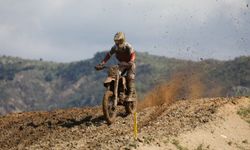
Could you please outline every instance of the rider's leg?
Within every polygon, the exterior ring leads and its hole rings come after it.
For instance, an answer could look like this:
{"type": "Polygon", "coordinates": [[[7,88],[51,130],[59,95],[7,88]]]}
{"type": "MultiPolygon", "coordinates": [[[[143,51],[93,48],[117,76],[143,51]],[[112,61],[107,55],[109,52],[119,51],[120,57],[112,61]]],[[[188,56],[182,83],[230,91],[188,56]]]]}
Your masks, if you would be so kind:
{"type": "Polygon", "coordinates": [[[133,97],[133,93],[135,93],[135,78],[136,66],[134,63],[131,67],[130,69],[129,67],[127,74],[128,72],[127,76],[127,80],[128,84],[127,83],[128,87],[128,95],[127,100],[131,99],[133,97]]]}

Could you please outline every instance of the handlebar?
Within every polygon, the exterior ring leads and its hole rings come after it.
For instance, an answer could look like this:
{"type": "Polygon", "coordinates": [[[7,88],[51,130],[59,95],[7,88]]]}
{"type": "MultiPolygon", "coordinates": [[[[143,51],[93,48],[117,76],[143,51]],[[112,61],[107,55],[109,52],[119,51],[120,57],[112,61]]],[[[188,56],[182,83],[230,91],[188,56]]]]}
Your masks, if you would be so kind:
{"type": "Polygon", "coordinates": [[[120,68],[121,70],[121,68],[125,69],[130,67],[132,66],[128,63],[126,62],[122,62],[117,65],[109,66],[107,66],[100,64],[99,63],[96,67],[95,65],[95,68],[97,71],[110,68],[116,66],[120,68]]]}

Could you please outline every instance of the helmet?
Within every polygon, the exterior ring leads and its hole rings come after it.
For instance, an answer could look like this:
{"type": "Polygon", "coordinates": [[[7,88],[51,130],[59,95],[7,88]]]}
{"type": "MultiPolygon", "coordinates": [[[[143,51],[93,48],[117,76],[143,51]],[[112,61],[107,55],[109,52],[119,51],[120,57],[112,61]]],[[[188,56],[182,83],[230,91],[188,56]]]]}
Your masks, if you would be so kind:
{"type": "Polygon", "coordinates": [[[114,37],[114,41],[115,43],[118,47],[122,47],[124,45],[125,41],[125,34],[122,32],[117,32],[114,37]]]}

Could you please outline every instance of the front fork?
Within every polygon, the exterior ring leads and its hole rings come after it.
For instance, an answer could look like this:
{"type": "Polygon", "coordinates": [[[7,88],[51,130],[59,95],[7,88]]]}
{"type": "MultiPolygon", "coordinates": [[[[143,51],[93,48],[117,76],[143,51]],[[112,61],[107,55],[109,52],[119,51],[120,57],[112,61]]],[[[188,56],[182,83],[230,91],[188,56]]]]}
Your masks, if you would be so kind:
{"type": "Polygon", "coordinates": [[[119,79],[119,73],[117,73],[115,78],[114,87],[114,95],[115,97],[114,102],[114,106],[116,109],[118,102],[118,93],[119,79]]]}

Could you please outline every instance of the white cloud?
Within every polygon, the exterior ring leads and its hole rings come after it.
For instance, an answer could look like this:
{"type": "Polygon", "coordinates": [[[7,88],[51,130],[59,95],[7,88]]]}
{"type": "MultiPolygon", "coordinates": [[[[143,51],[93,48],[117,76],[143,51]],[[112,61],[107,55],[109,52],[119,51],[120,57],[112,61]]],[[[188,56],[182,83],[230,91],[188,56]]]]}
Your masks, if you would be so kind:
{"type": "Polygon", "coordinates": [[[250,43],[245,41],[250,41],[250,10],[246,5],[250,0],[177,0],[173,1],[167,0],[111,0],[107,1],[97,0],[93,1],[71,0],[25,0],[21,1],[9,0],[0,0],[0,55],[6,55],[23,56],[31,58],[35,58],[40,57],[57,61],[69,61],[83,59],[92,57],[95,52],[108,49],[112,46],[113,34],[118,31],[124,31],[128,38],[129,42],[133,44],[136,49],[140,51],[148,51],[160,55],[185,58],[210,57],[211,51],[216,52],[219,48],[221,52],[219,59],[233,57],[244,54],[250,55],[250,43]],[[191,47],[197,53],[193,54],[184,52],[180,55],[178,50],[184,51],[187,47],[191,47]],[[238,48],[238,53],[233,50],[238,48]]]}

